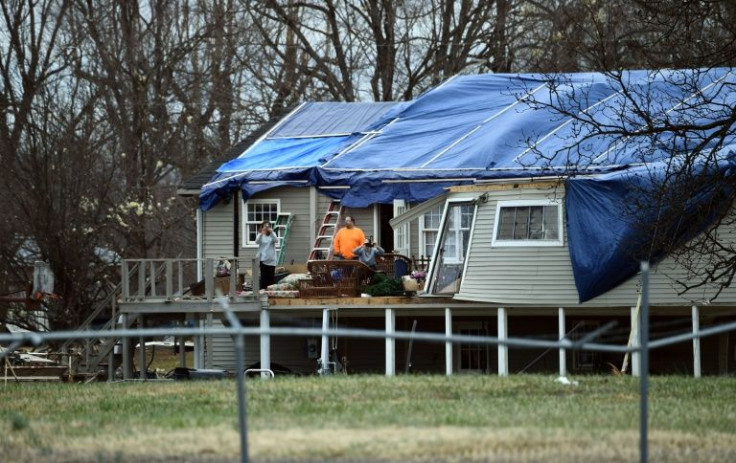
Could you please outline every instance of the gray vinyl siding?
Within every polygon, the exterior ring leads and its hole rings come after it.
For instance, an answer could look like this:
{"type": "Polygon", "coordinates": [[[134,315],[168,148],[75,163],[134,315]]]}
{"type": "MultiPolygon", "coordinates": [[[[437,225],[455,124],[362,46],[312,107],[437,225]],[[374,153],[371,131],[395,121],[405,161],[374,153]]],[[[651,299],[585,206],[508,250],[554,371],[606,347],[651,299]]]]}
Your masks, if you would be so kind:
{"type": "MultiPolygon", "coordinates": [[[[280,199],[280,212],[285,213],[290,213],[293,219],[287,239],[287,250],[283,264],[289,264],[293,261],[297,264],[305,262],[311,248],[309,227],[312,220],[310,216],[310,189],[306,187],[279,187],[253,195],[252,199],[280,199]]],[[[241,211],[241,222],[239,230],[241,241],[240,258],[249,260],[255,257],[257,246],[253,245],[244,246],[242,236],[242,223],[244,219],[244,207],[241,211]]]]}
{"type": "Polygon", "coordinates": [[[233,256],[233,206],[232,202],[228,204],[221,203],[206,212],[202,213],[203,226],[202,227],[202,246],[203,258],[216,258],[222,256],[233,256]]]}
{"type": "MultiPolygon", "coordinates": [[[[571,307],[621,307],[636,306],[638,297],[638,277],[634,277],[616,288],[583,304],[579,304],[567,244],[566,227],[563,221],[564,246],[552,247],[491,247],[498,201],[507,200],[547,199],[555,196],[561,198],[564,193],[561,187],[555,191],[549,190],[518,189],[497,191],[489,191],[489,201],[479,204],[469,250],[465,274],[460,291],[455,297],[462,300],[490,302],[508,306],[571,307]]],[[[668,258],[652,268],[650,275],[650,304],[655,305],[687,306],[702,304],[712,293],[712,289],[701,289],[677,296],[674,280],[686,278],[685,270],[675,264],[672,258],[668,258]]],[[[729,287],[717,299],[719,305],[736,304],[736,291],[729,287]]],[[[721,231],[724,238],[736,243],[736,234],[733,229],[721,231]]],[[[459,193],[450,197],[461,197],[459,193]]]]}
{"type": "MultiPolygon", "coordinates": [[[[570,262],[566,246],[541,247],[491,247],[495,222],[496,209],[499,201],[518,200],[545,200],[553,197],[554,191],[526,190],[512,189],[508,190],[489,192],[489,200],[485,203],[479,203],[468,253],[466,271],[458,297],[460,299],[497,302],[510,305],[540,305],[555,304],[568,305],[577,303],[577,293],[575,289],[570,262]]],[[[449,197],[469,197],[468,193],[449,197]]]]}

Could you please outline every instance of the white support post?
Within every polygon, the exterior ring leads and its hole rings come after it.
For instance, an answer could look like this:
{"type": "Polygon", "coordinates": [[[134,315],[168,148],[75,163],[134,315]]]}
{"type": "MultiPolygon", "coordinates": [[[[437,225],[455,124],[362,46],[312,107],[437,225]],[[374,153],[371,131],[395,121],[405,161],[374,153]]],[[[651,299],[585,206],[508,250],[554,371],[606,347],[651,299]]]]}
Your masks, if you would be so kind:
{"type": "MultiPolygon", "coordinates": [[[[692,343],[693,341],[693,371],[694,377],[699,378],[701,377],[701,346],[699,337],[694,337],[692,343]]],[[[699,331],[699,310],[698,306],[692,305],[692,324],[693,334],[696,335],[699,331]]]]}
{"type": "Polygon", "coordinates": [[[322,327],[323,333],[321,339],[321,367],[320,372],[322,375],[330,373],[329,354],[329,337],[323,332],[329,329],[329,313],[330,309],[323,309],[322,318],[322,327]]]}
{"type": "MultiPolygon", "coordinates": [[[[641,341],[638,316],[639,312],[636,307],[631,307],[631,330],[633,334],[632,338],[631,347],[637,347],[641,346],[641,341]]],[[[632,352],[631,359],[632,359],[631,366],[631,372],[633,377],[639,377],[641,372],[640,357],[640,352],[632,352]]]]}
{"type": "MultiPolygon", "coordinates": [[[[385,366],[386,376],[395,376],[395,338],[387,336],[385,340],[385,360],[386,364],[385,366]]],[[[385,329],[387,335],[394,334],[396,321],[395,318],[395,310],[386,308],[385,311],[385,329]]]]}
{"type": "MultiPolygon", "coordinates": [[[[509,373],[508,364],[508,346],[500,344],[498,346],[498,375],[502,377],[507,377],[509,373]]],[[[507,313],[505,308],[497,308],[498,331],[498,340],[506,340],[508,336],[507,313]]]]}
{"type": "MultiPolygon", "coordinates": [[[[193,366],[194,369],[200,369],[204,368],[204,339],[205,339],[203,335],[196,335],[194,338],[193,366]]],[[[205,325],[200,315],[197,315],[195,321],[196,326],[201,329],[205,325]]]]}
{"type": "MultiPolygon", "coordinates": [[[[271,369],[270,346],[270,335],[261,333],[260,338],[260,369],[271,369]]],[[[262,306],[260,314],[260,326],[261,330],[266,330],[270,329],[270,314],[267,304],[264,308],[263,304],[262,306]]],[[[271,376],[266,372],[261,372],[261,378],[268,378],[271,376]]]]}
{"type": "MultiPolygon", "coordinates": [[[[448,376],[452,375],[453,371],[453,343],[448,341],[445,344],[446,375],[448,376]]],[[[452,310],[449,308],[445,308],[445,332],[446,336],[452,336],[452,310]]]]}
{"type": "MultiPolygon", "coordinates": [[[[560,341],[564,339],[566,335],[566,331],[565,314],[564,308],[560,307],[558,310],[558,327],[559,339],[560,341]]],[[[559,352],[559,374],[562,378],[567,376],[566,361],[566,349],[560,347],[559,352]]]]}
{"type": "MultiPolygon", "coordinates": [[[[123,371],[123,379],[126,380],[131,379],[133,367],[132,364],[130,344],[131,342],[131,338],[126,336],[122,338],[123,371]]],[[[122,314],[123,325],[122,329],[126,329],[130,326],[129,319],[130,315],[126,313],[122,314]]]]}
{"type": "MultiPolygon", "coordinates": [[[[205,348],[204,352],[205,356],[204,361],[204,368],[213,368],[214,359],[213,358],[213,336],[210,334],[205,337],[204,349],[205,348]]],[[[206,315],[206,327],[209,329],[213,327],[214,320],[212,312],[206,315]]]]}

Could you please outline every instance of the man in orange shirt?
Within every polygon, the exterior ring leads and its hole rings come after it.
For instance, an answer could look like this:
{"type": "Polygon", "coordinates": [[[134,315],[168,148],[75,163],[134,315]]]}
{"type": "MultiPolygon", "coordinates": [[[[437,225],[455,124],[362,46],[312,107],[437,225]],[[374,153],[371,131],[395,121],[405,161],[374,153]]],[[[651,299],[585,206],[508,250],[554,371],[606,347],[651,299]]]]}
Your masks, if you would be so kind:
{"type": "Polygon", "coordinates": [[[352,216],[345,216],[345,227],[338,230],[333,242],[333,256],[337,258],[350,259],[354,259],[358,256],[354,254],[353,250],[363,244],[365,240],[364,232],[359,228],[355,226],[354,220],[352,216]]]}

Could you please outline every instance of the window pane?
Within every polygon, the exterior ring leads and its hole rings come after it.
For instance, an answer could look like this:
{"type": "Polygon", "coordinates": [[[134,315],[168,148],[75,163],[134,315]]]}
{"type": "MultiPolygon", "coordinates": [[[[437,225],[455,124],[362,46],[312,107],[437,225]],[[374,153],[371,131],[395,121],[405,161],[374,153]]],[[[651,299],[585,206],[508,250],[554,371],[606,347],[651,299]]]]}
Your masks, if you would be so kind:
{"type": "Polygon", "coordinates": [[[529,207],[529,226],[528,235],[527,239],[531,239],[535,240],[544,239],[544,232],[543,209],[542,207],[529,207]]]}
{"type": "Polygon", "coordinates": [[[528,235],[528,230],[529,218],[530,212],[529,207],[517,207],[515,216],[514,227],[513,240],[523,240],[527,239],[528,235]]]}
{"type": "Polygon", "coordinates": [[[515,212],[515,208],[507,207],[503,207],[499,215],[499,223],[498,228],[497,239],[509,240],[513,238],[514,220],[515,212]]]}
{"type": "Polygon", "coordinates": [[[434,251],[436,238],[437,238],[438,231],[424,231],[425,241],[425,256],[432,256],[434,251]]]}
{"type": "Polygon", "coordinates": [[[545,231],[546,230],[544,239],[553,240],[559,239],[558,209],[557,206],[545,206],[544,209],[545,231]]]}

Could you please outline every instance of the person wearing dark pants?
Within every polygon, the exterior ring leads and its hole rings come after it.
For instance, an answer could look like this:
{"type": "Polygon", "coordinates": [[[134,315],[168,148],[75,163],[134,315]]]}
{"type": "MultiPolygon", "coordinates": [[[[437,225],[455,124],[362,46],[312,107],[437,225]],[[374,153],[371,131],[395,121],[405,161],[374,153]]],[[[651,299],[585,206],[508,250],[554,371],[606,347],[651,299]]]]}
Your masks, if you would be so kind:
{"type": "Polygon", "coordinates": [[[255,243],[258,244],[258,250],[256,256],[260,262],[260,281],[259,288],[264,289],[275,283],[275,267],[277,262],[276,245],[278,238],[274,231],[271,229],[271,225],[269,221],[262,222],[260,231],[256,238],[255,243]]]}

